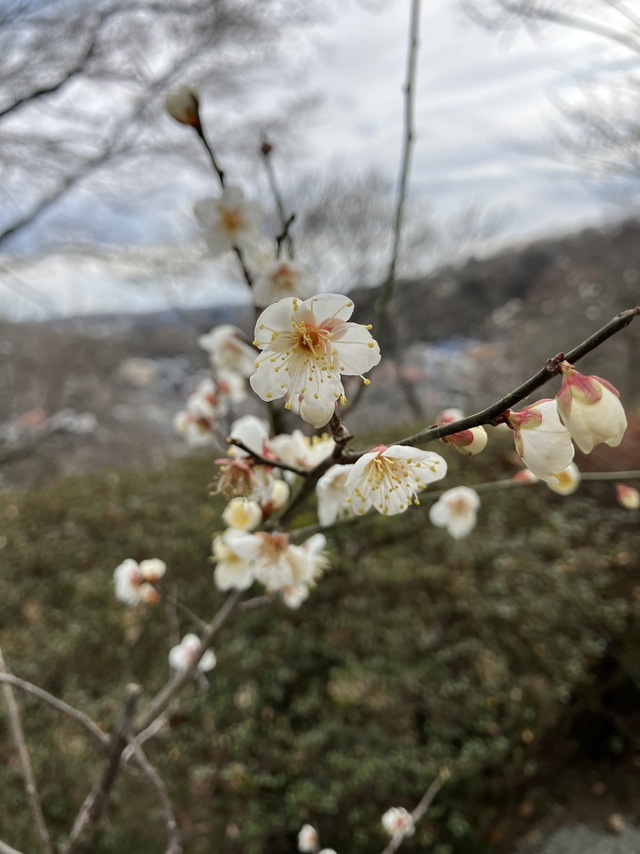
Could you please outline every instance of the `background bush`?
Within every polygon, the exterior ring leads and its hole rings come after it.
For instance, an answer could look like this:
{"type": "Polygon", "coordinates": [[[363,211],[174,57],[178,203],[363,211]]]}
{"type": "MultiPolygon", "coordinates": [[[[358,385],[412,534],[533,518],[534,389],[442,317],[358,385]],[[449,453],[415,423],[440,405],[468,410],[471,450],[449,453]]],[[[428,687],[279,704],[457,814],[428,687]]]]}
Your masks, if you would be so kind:
{"type": "MultiPolygon", "coordinates": [[[[333,568],[298,612],[276,603],[237,615],[217,643],[218,664],[207,691],[196,683],[186,691],[165,732],[148,745],[148,753],[169,786],[190,851],[259,854],[294,851],[297,831],[305,820],[318,824],[323,844],[351,854],[368,854],[385,846],[379,817],[391,805],[413,806],[444,764],[454,773],[406,851],[487,852],[509,786],[530,780],[550,757],[562,764],[565,745],[558,733],[572,699],[593,682],[599,662],[619,645],[630,616],[638,544],[637,519],[615,506],[612,485],[599,484],[563,500],[540,485],[490,494],[484,499],[477,530],[457,544],[428,521],[426,505],[396,519],[374,518],[341,528],[331,544],[333,568]]],[[[152,474],[109,474],[69,480],[35,492],[7,495],[2,502],[0,628],[4,652],[13,671],[86,711],[105,727],[114,725],[127,681],[140,681],[147,697],[167,679],[167,651],[177,640],[176,614],[165,602],[149,610],[128,610],[113,598],[112,571],[124,558],[160,557],[168,563],[165,591],[176,585],[181,599],[203,617],[212,616],[223,599],[213,586],[209,557],[211,533],[220,527],[220,501],[207,496],[215,468],[199,455],[152,474]]],[[[100,766],[99,754],[76,723],[21,694],[25,726],[50,827],[62,838],[100,766]]],[[[94,851],[145,854],[162,850],[165,829],[154,794],[143,779],[122,775],[115,789],[107,826],[94,851]]],[[[36,845],[4,712],[0,707],[0,824],[3,839],[28,851],[36,845]]],[[[502,465],[495,455],[462,463],[466,483],[484,479],[502,465]]],[[[193,629],[180,615],[180,633],[193,629]]]]}

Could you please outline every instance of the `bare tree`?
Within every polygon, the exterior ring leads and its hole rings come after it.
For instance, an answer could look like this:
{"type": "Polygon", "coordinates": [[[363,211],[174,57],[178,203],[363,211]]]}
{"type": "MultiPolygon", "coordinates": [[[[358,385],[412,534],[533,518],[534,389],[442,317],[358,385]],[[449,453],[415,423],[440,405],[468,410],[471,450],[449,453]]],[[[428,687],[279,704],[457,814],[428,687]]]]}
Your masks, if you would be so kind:
{"type": "Polygon", "coordinates": [[[612,72],[603,80],[583,86],[578,96],[570,99],[555,98],[563,118],[568,119],[558,133],[559,140],[574,162],[592,172],[636,179],[640,178],[640,83],[637,72],[640,53],[640,10],[634,0],[462,0],[463,7],[472,19],[488,30],[494,32],[514,31],[523,27],[536,36],[547,26],[572,29],[598,37],[603,43],[623,47],[623,53],[612,72]]]}
{"type": "Polygon", "coordinates": [[[129,197],[145,193],[147,174],[157,183],[157,169],[149,169],[149,157],[166,152],[176,139],[162,114],[161,99],[168,89],[186,81],[204,90],[204,110],[212,112],[217,136],[231,132],[235,123],[246,122],[242,110],[242,91],[267,61],[282,60],[279,42],[291,29],[317,13],[323,2],[283,4],[277,0],[146,0],[116,0],[50,0],[38,4],[8,0],[0,11],[0,53],[3,57],[0,103],[0,162],[4,173],[0,195],[0,247],[9,247],[33,225],[51,227],[60,203],[75,192],[80,223],[87,209],[79,192],[101,180],[101,190],[112,190],[118,179],[126,181],[129,197]]]}

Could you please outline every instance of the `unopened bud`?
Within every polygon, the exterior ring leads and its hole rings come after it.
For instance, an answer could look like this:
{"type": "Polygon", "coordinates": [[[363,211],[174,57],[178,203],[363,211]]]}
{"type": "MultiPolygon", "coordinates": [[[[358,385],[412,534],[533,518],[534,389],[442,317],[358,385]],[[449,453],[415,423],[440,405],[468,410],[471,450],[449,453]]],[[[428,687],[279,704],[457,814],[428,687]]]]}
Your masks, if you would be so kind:
{"type": "Polygon", "coordinates": [[[173,119],[182,124],[188,125],[197,129],[200,127],[199,106],[199,96],[196,90],[190,87],[185,85],[167,95],[165,99],[165,108],[167,112],[173,119]]]}
{"type": "Polygon", "coordinates": [[[263,138],[260,149],[262,154],[266,156],[270,155],[273,149],[272,144],[265,138],[263,138]]]}

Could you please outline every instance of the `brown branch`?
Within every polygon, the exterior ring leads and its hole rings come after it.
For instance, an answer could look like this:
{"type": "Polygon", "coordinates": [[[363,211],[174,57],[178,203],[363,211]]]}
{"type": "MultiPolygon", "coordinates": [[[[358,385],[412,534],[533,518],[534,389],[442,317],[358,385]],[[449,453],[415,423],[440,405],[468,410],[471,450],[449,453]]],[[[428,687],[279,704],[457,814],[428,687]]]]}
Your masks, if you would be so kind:
{"type": "Polygon", "coordinates": [[[132,750],[138,765],[157,791],[164,814],[168,843],[164,854],[182,854],[182,844],[174,809],[164,782],[155,768],[147,758],[142,748],[136,739],[131,739],[129,745],[132,750]]]}
{"type": "MultiPolygon", "coordinates": [[[[561,353],[549,360],[534,376],[505,396],[484,410],[446,425],[430,427],[392,444],[418,446],[475,427],[491,423],[500,417],[511,408],[524,400],[535,391],[556,376],[558,365],[565,360],[574,364],[600,346],[603,342],[629,325],[640,313],[640,307],[635,307],[617,315],[603,327],[568,353],[561,353]]],[[[354,462],[360,455],[346,457],[343,462],[354,462]]]]}
{"type": "Polygon", "coordinates": [[[188,667],[175,673],[140,714],[133,725],[133,733],[139,733],[149,727],[171,702],[181,689],[196,673],[198,664],[205,653],[210,647],[239,604],[243,594],[242,590],[234,590],[228,597],[212,621],[203,633],[201,639],[201,646],[199,652],[190,662],[188,667]]]}
{"type": "Polygon", "coordinates": [[[271,468],[277,468],[294,474],[303,477],[307,477],[311,470],[307,469],[302,469],[298,467],[290,465],[281,461],[264,457],[251,449],[244,443],[240,440],[228,437],[227,442],[239,448],[249,455],[254,462],[260,465],[271,468]]]}
{"type": "Polygon", "coordinates": [[[12,674],[0,673],[0,684],[5,683],[24,691],[45,702],[57,710],[76,720],[80,724],[105,747],[109,744],[109,736],[98,727],[89,716],[46,691],[12,674]]]}
{"type": "Polygon", "coordinates": [[[91,791],[81,806],[66,844],[61,847],[61,854],[71,854],[87,850],[99,823],[121,766],[122,753],[128,742],[135,707],[141,693],[140,685],[130,684],[127,687],[120,720],[111,735],[108,753],[101,772],[91,791]]]}
{"type": "MultiPolygon", "coordinates": [[[[27,797],[38,835],[40,839],[42,850],[47,854],[54,854],[51,839],[46,824],[34,774],[21,722],[20,711],[11,685],[5,682],[2,687],[8,713],[11,732],[18,754],[25,783],[27,797]]],[[[5,674],[9,672],[0,647],[0,672],[5,674]]]]}
{"type": "Polygon", "coordinates": [[[282,247],[285,241],[287,242],[287,249],[290,258],[294,258],[294,250],[293,241],[290,234],[290,228],[295,218],[295,212],[287,217],[282,196],[278,187],[274,169],[271,159],[273,148],[272,144],[263,136],[260,151],[270,187],[277,209],[281,227],[281,232],[276,238],[276,249],[277,257],[280,257],[282,247]]]}

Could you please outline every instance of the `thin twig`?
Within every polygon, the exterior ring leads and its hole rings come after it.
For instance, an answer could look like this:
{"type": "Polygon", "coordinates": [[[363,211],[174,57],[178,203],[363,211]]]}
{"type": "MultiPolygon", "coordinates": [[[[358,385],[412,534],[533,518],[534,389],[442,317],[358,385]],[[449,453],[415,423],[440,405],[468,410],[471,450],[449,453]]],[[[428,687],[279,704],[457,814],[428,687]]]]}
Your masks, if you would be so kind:
{"type": "MultiPolygon", "coordinates": [[[[213,168],[217,175],[222,190],[224,191],[225,187],[225,175],[218,163],[212,148],[211,148],[200,120],[194,128],[210,159],[213,168]]],[[[243,254],[240,248],[234,245],[233,250],[236,256],[242,271],[244,279],[250,288],[253,286],[253,279],[246,265],[243,254]]]]}
{"type": "Polygon", "coordinates": [[[174,809],[164,782],[155,768],[147,758],[137,739],[131,739],[129,745],[139,766],[157,791],[164,813],[168,842],[165,854],[182,854],[182,844],[174,809]]]}
{"type": "Polygon", "coordinates": [[[204,655],[238,606],[243,595],[243,590],[234,590],[228,597],[212,621],[202,634],[200,650],[191,660],[187,668],[176,672],[150,702],[137,718],[133,727],[134,733],[138,733],[146,729],[167,707],[182,688],[196,674],[197,666],[204,655]]]}
{"type": "MultiPolygon", "coordinates": [[[[22,726],[19,708],[11,685],[5,682],[2,687],[7,708],[12,736],[18,753],[24,779],[27,797],[41,845],[43,851],[47,854],[53,854],[52,842],[47,828],[32,766],[22,726]]],[[[0,647],[0,672],[5,674],[9,672],[0,647]]]]}
{"type": "Polygon", "coordinates": [[[129,735],[136,704],[141,693],[140,685],[128,684],[120,719],[110,738],[109,750],[101,772],[92,789],[80,808],[67,842],[61,849],[62,854],[71,854],[87,850],[99,823],[121,766],[122,753],[129,740],[129,735]]]}
{"type": "Polygon", "coordinates": [[[290,465],[279,460],[265,457],[252,450],[243,441],[230,437],[226,440],[231,444],[246,452],[257,464],[272,468],[276,468],[287,471],[299,476],[304,477],[308,476],[311,470],[307,469],[302,469],[298,467],[290,465]]]}
{"type": "MultiPolygon", "coordinates": [[[[409,33],[406,80],[404,88],[404,118],[403,141],[399,180],[393,226],[393,240],[390,260],[386,276],[380,288],[374,310],[373,328],[379,339],[385,324],[388,320],[388,310],[396,282],[396,273],[401,243],[406,197],[414,138],[414,100],[417,71],[417,57],[419,44],[420,0],[412,0],[409,33]]],[[[363,395],[365,386],[361,384],[346,410],[354,409],[363,395]]],[[[408,397],[408,404],[412,408],[412,400],[408,397]]],[[[393,357],[394,344],[389,354],[393,357]]]]}
{"type": "MultiPolygon", "coordinates": [[[[414,826],[423,818],[423,817],[436,796],[444,784],[449,780],[451,775],[448,769],[444,768],[439,773],[427,790],[420,801],[411,814],[414,826]]],[[[382,854],[393,854],[400,848],[406,837],[400,833],[393,837],[385,848],[382,854]]]]}
{"type": "Polygon", "coordinates": [[[293,241],[290,234],[290,228],[295,218],[295,214],[287,216],[282,196],[278,187],[276,178],[271,159],[273,148],[272,144],[263,136],[260,151],[270,187],[276,206],[280,220],[281,232],[276,238],[276,243],[277,257],[280,257],[282,247],[285,241],[287,242],[287,250],[290,258],[294,258],[294,250],[293,241]]]}
{"type": "Polygon", "coordinates": [[[80,724],[105,747],[109,744],[109,736],[100,729],[89,716],[46,691],[31,683],[8,673],[0,673],[0,684],[5,683],[22,690],[42,700],[54,708],[76,720],[80,724]]]}
{"type": "MultiPolygon", "coordinates": [[[[640,313],[640,307],[636,306],[617,315],[603,327],[568,353],[561,353],[549,360],[534,376],[505,396],[484,410],[446,425],[430,427],[392,444],[418,446],[475,427],[491,423],[500,417],[512,407],[526,399],[532,393],[556,376],[559,363],[565,360],[573,364],[594,350],[609,338],[629,325],[640,313]]],[[[350,457],[344,462],[353,462],[354,458],[350,457]]]]}

